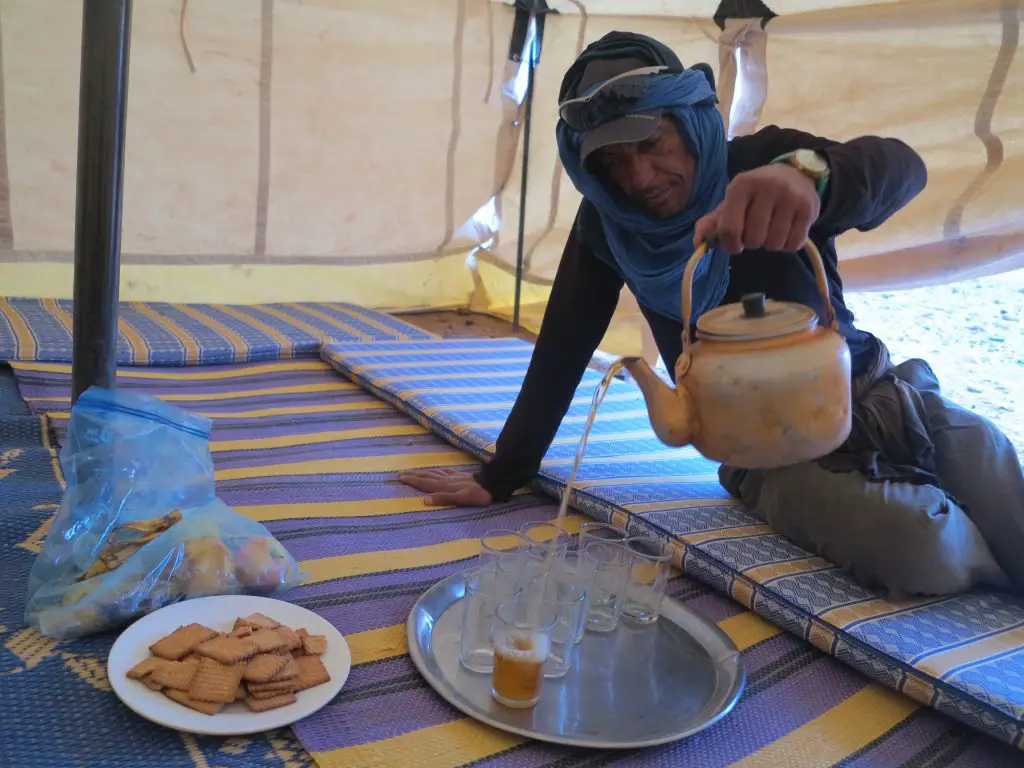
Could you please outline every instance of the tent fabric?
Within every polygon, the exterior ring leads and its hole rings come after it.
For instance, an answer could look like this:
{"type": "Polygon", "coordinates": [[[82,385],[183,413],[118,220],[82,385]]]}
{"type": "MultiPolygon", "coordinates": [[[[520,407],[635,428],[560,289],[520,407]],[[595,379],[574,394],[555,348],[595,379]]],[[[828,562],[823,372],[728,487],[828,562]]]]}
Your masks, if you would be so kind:
{"type": "MultiPolygon", "coordinates": [[[[594,425],[571,499],[574,508],[587,515],[660,535],[674,549],[677,565],[769,620],[888,687],[1022,750],[1024,744],[1024,602],[1008,594],[980,591],[947,598],[890,599],[864,587],[839,568],[788,541],[730,499],[718,482],[716,466],[692,450],[665,449],[648,424],[643,395],[631,382],[613,381],[594,425]]],[[[484,460],[492,453],[499,433],[524,376],[532,344],[514,340],[434,340],[402,351],[402,343],[325,345],[323,356],[333,367],[457,446],[484,460]]],[[[556,498],[564,491],[599,372],[587,371],[573,404],[541,466],[539,486],[556,498]]]]}
{"type": "MultiPolygon", "coordinates": [[[[116,361],[120,365],[157,366],[188,366],[248,362],[318,356],[324,341],[417,340],[435,336],[391,316],[352,305],[333,303],[301,303],[258,305],[191,305],[133,302],[119,305],[116,361]]],[[[72,330],[74,311],[73,301],[0,297],[0,361],[71,363],[73,358],[72,330]]]]}
{"type": "MultiPolygon", "coordinates": [[[[580,751],[520,738],[479,724],[443,703],[417,671],[407,652],[405,624],[413,604],[429,584],[471,567],[484,531],[555,518],[558,505],[541,495],[524,493],[480,510],[424,508],[419,492],[391,480],[400,468],[476,462],[318,361],[284,362],[183,370],[124,368],[118,371],[121,384],[153,396],[172,397],[187,409],[210,413],[214,421],[211,448],[218,477],[218,493],[240,513],[263,522],[302,564],[311,579],[290,593],[289,599],[323,616],[345,635],[353,656],[353,669],[339,697],[293,727],[307,754],[284,732],[238,738],[192,738],[147,722],[120,704],[101,675],[113,633],[71,642],[50,642],[6,614],[0,637],[9,652],[0,656],[0,671],[20,690],[62,691],[45,710],[12,708],[5,716],[32,718],[0,743],[0,763],[21,766],[25,755],[41,755],[39,765],[137,766],[143,754],[150,765],[261,766],[291,768],[309,765],[310,754],[322,768],[474,766],[556,768],[580,764],[613,766],[840,765],[952,764],[984,768],[1018,765],[1019,752],[892,692],[836,662],[691,577],[674,574],[667,594],[719,626],[740,649],[747,674],[746,692],[728,717],[705,731],[678,742],[641,751],[580,751]],[[251,393],[284,386],[294,393],[276,395],[276,405],[293,407],[287,414],[253,410],[251,393]],[[60,727],[85,721],[115,724],[118,739],[97,728],[60,727]]],[[[47,431],[40,436],[38,422],[20,402],[24,455],[13,455],[0,491],[17,494],[0,529],[0,605],[20,605],[22,585],[60,492],[47,431]]],[[[21,392],[64,440],[71,375],[70,365],[15,364],[21,392]]],[[[15,394],[0,371],[0,412],[15,394]]],[[[571,514],[566,527],[573,530],[584,518],[571,514]]],[[[495,398],[510,406],[513,392],[495,398]]],[[[11,446],[0,428],[0,448],[11,446]]],[[[424,344],[405,343],[407,352],[424,344]]]]}
{"type": "MultiPolygon", "coordinates": [[[[133,301],[257,303],[338,300],[389,310],[469,306],[499,314],[511,313],[517,252],[525,51],[534,35],[512,35],[529,6],[485,0],[442,0],[413,4],[393,0],[221,0],[215,4],[153,0],[133,6],[124,209],[122,297],[133,301]]],[[[645,0],[556,0],[548,4],[536,73],[524,234],[524,319],[535,328],[580,198],[559,166],[554,138],[556,92],[563,72],[584,45],[615,28],[655,35],[676,49],[685,62],[705,61],[715,66],[733,133],[775,122],[843,140],[868,133],[902,137],[922,153],[930,169],[928,189],[876,233],[850,233],[840,241],[843,275],[850,289],[888,289],[978,277],[1024,266],[1024,218],[1016,188],[1024,170],[1024,80],[1019,45],[1020,0],[874,0],[801,0],[770,8],[777,16],[764,23],[760,4],[645,0]]],[[[0,138],[0,284],[9,295],[66,299],[71,295],[81,4],[70,0],[0,0],[2,111],[0,138]]],[[[640,336],[635,303],[626,300],[606,347],[633,352],[640,336]]]]}

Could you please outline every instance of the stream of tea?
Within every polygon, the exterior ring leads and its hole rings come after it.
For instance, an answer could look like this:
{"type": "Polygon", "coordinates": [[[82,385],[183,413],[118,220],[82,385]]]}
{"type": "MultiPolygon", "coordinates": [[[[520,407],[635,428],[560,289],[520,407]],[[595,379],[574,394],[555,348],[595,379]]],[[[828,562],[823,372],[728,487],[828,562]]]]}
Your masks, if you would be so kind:
{"type": "MultiPolygon", "coordinates": [[[[612,363],[594,391],[588,416],[585,422],[570,474],[563,491],[555,525],[564,530],[564,522],[575,483],[577,474],[583,458],[588,438],[599,408],[616,376],[626,366],[621,358],[612,363]]],[[[536,625],[543,602],[544,588],[534,591],[534,599],[528,601],[527,610],[532,627],[536,625]]],[[[553,537],[546,550],[541,572],[545,581],[550,571],[557,548],[557,538],[553,537]]]]}

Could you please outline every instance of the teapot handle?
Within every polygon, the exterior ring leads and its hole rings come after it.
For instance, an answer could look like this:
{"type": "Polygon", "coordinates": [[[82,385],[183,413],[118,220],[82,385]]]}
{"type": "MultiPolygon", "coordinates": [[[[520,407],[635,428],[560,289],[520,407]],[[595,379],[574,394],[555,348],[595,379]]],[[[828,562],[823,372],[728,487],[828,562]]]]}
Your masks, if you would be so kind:
{"type": "MultiPolygon", "coordinates": [[[[706,255],[710,245],[716,245],[717,237],[713,235],[708,240],[698,245],[688,262],[682,279],[682,306],[683,344],[684,348],[696,340],[695,329],[691,328],[692,288],[693,276],[700,261],[706,255]]],[[[819,293],[823,301],[827,320],[830,328],[836,331],[838,326],[834,310],[831,304],[830,290],[825,272],[823,260],[818,249],[810,238],[805,244],[815,276],[819,293]]]]}

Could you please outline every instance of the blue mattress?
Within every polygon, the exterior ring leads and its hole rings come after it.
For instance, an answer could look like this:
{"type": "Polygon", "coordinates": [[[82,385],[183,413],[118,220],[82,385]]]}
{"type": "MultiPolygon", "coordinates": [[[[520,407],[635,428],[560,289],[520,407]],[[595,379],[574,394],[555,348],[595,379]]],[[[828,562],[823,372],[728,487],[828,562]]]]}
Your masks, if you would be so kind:
{"type": "MultiPolygon", "coordinates": [[[[331,341],[354,341],[430,339],[433,335],[385,314],[348,304],[334,303],[299,303],[244,306],[126,302],[119,306],[118,365],[173,366],[226,364],[318,356],[322,344],[331,341]]],[[[71,363],[73,302],[50,299],[0,298],[0,362],[36,362],[71,363]]]]}

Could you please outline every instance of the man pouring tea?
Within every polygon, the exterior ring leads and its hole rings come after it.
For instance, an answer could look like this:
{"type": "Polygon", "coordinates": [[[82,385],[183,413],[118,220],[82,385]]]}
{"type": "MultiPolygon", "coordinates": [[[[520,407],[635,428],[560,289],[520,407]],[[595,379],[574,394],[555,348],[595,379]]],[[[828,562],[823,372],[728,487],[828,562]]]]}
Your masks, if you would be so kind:
{"type": "Polygon", "coordinates": [[[834,239],[848,230],[876,229],[922,191],[928,179],[924,162],[899,140],[867,136],[843,143],[775,125],[728,141],[718,112],[711,69],[702,63],[686,69],[670,48],[646,36],[614,31],[584,49],[562,80],[557,138],[561,162],[584,198],[564,250],[525,380],[489,463],[472,476],[449,469],[406,472],[399,479],[426,493],[428,505],[483,505],[505,499],[535,476],[591,359],[610,324],[622,287],[627,284],[638,302],[670,372],[682,352],[683,314],[681,288],[684,271],[698,247],[710,246],[693,270],[691,320],[714,308],[760,293],[770,301],[803,304],[823,320],[833,317],[851,355],[852,430],[842,446],[823,457],[770,469],[745,469],[724,464],[718,469],[721,484],[782,536],[848,570],[866,585],[899,594],[952,594],[983,585],[1024,590],[1024,473],[1013,445],[994,424],[944,398],[932,369],[921,359],[894,365],[883,341],[857,328],[844,300],[834,239]],[[831,306],[825,308],[805,244],[810,240],[822,257],[831,306]]]}

